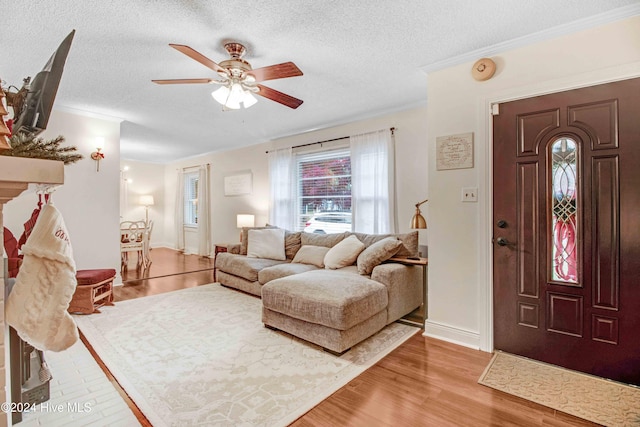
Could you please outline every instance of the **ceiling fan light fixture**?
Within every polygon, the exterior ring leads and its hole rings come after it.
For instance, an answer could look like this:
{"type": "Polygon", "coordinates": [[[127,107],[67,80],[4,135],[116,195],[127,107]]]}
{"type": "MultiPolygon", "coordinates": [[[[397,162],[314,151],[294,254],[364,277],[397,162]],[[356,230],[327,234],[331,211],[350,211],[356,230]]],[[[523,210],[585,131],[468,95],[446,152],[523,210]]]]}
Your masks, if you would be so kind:
{"type": "Polygon", "coordinates": [[[244,91],[239,83],[233,83],[231,86],[229,95],[225,104],[226,108],[236,109],[240,109],[241,107],[240,103],[244,100],[244,91]]]}
{"type": "Polygon", "coordinates": [[[219,103],[223,105],[226,103],[230,92],[228,87],[226,86],[222,86],[216,90],[211,93],[212,97],[219,103]]]}
{"type": "Polygon", "coordinates": [[[248,108],[257,103],[257,101],[256,97],[252,95],[250,91],[245,91],[244,94],[244,98],[243,102],[244,108],[248,108]]]}
{"type": "Polygon", "coordinates": [[[240,83],[233,83],[230,88],[227,86],[223,86],[212,92],[212,96],[215,100],[226,108],[231,109],[241,109],[241,103],[244,108],[248,108],[257,103],[257,99],[250,92],[245,90],[240,83]]]}

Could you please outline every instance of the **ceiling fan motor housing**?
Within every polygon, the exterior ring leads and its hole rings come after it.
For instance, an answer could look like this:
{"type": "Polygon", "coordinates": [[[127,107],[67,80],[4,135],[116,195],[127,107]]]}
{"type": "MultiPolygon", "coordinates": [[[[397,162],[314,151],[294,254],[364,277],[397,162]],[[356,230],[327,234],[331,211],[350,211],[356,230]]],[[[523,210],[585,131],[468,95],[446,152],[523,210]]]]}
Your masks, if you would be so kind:
{"type": "Polygon", "coordinates": [[[239,43],[226,43],[225,48],[231,57],[231,58],[227,60],[221,61],[219,65],[223,68],[227,69],[232,77],[241,78],[248,71],[252,70],[251,64],[241,57],[246,53],[246,47],[239,43]]]}

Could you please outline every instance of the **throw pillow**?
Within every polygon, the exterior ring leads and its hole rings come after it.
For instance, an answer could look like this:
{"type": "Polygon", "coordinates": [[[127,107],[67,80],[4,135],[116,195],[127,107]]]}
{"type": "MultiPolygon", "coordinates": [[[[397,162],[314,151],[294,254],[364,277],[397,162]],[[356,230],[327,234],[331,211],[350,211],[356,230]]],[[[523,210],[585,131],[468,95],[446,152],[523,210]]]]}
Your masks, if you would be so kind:
{"type": "Polygon", "coordinates": [[[418,245],[418,230],[403,234],[371,234],[354,232],[354,235],[368,247],[377,242],[385,238],[390,237],[398,238],[403,243],[396,255],[400,257],[413,256],[418,256],[419,252],[418,245]]]}
{"type": "Polygon", "coordinates": [[[387,237],[373,244],[360,253],[357,259],[357,265],[359,274],[364,275],[370,275],[375,267],[384,261],[396,255],[403,245],[402,241],[394,237],[387,237]]]}
{"type": "Polygon", "coordinates": [[[277,260],[286,260],[284,241],[285,233],[285,229],[260,229],[262,230],[252,229],[248,231],[247,257],[261,258],[265,258],[277,260]]]}
{"type": "Polygon", "coordinates": [[[265,227],[243,227],[241,232],[240,253],[242,255],[247,255],[248,235],[248,231],[250,230],[254,230],[269,229],[278,228],[278,227],[266,225],[265,227]]]}
{"type": "Polygon", "coordinates": [[[301,232],[295,232],[285,231],[285,253],[287,259],[293,259],[295,255],[301,246],[301,232]]]}
{"type": "Polygon", "coordinates": [[[330,248],[321,246],[303,245],[298,251],[292,261],[292,263],[298,263],[309,264],[314,265],[320,268],[324,268],[324,259],[326,254],[330,248]]]}
{"type": "Polygon", "coordinates": [[[330,269],[336,269],[345,267],[353,264],[356,260],[359,254],[365,249],[364,245],[356,236],[352,235],[341,241],[330,249],[325,256],[324,261],[325,268],[330,269]]]}

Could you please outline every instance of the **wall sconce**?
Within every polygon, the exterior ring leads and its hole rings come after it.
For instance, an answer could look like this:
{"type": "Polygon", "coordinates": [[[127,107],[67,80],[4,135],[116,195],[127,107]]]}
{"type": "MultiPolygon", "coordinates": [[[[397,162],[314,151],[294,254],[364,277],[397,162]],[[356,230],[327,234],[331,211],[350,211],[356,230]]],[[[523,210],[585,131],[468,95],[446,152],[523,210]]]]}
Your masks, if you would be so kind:
{"type": "MultiPolygon", "coordinates": [[[[252,214],[238,214],[237,217],[237,228],[241,229],[244,227],[254,227],[255,225],[255,216],[252,214]]],[[[240,234],[240,240],[242,243],[242,231],[240,234]]]]}
{"type": "Polygon", "coordinates": [[[429,200],[427,199],[421,202],[420,202],[415,205],[416,209],[415,213],[411,220],[411,229],[425,229],[427,228],[427,224],[425,219],[421,214],[421,210],[420,212],[419,206],[427,202],[429,200]]]}
{"type": "Polygon", "coordinates": [[[99,171],[100,161],[105,158],[104,153],[100,152],[103,148],[104,144],[104,138],[100,137],[96,137],[95,142],[97,151],[91,153],[91,159],[95,160],[96,162],[96,169],[97,173],[99,171]]]}
{"type": "Polygon", "coordinates": [[[139,201],[140,205],[141,205],[145,206],[146,213],[145,220],[145,224],[148,228],[149,225],[148,214],[149,207],[154,205],[154,197],[151,195],[141,195],[139,201]]]}

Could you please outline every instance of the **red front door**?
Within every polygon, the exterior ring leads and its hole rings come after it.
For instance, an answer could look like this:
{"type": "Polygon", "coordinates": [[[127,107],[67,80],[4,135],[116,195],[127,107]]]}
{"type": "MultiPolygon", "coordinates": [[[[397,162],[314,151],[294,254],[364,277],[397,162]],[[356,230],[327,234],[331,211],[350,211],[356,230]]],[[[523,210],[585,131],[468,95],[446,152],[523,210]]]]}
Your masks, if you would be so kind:
{"type": "Polygon", "coordinates": [[[500,104],[499,113],[494,119],[493,178],[494,342],[497,349],[573,369],[629,383],[640,384],[640,79],[633,79],[500,104]]]}

